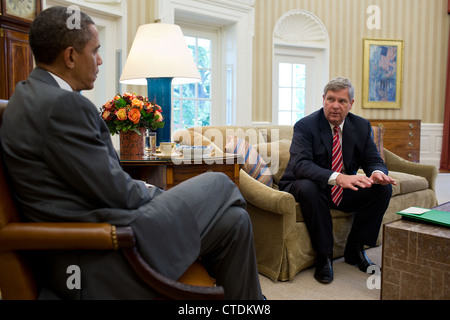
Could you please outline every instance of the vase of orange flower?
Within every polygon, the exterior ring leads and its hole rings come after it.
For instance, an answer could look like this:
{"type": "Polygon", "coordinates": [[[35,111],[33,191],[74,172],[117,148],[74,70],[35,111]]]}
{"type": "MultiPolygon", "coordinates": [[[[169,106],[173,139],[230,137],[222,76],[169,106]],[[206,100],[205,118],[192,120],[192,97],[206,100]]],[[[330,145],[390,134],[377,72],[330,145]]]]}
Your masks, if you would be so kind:
{"type": "Polygon", "coordinates": [[[146,130],[150,130],[154,131],[159,128],[163,128],[164,124],[161,107],[154,103],[149,102],[148,98],[132,93],[125,93],[122,95],[119,94],[102,106],[101,115],[108,127],[111,135],[120,134],[120,154],[121,158],[128,158],[131,156],[140,156],[144,155],[143,136],[146,130]]]}

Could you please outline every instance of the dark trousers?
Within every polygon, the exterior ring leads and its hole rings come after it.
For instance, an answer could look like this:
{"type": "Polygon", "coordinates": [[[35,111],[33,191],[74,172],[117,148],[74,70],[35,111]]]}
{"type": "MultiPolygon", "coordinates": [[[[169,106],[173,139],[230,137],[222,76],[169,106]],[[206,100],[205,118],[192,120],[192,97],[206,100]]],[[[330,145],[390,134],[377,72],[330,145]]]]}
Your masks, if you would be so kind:
{"type": "Polygon", "coordinates": [[[331,200],[331,187],[325,188],[321,188],[315,183],[309,180],[297,180],[291,186],[289,191],[295,198],[300,205],[301,211],[308,229],[313,247],[317,254],[332,254],[333,246],[332,218],[331,217],[330,209],[337,209],[346,212],[355,212],[353,225],[346,243],[357,243],[370,246],[375,246],[384,214],[389,204],[392,192],[392,186],[373,185],[371,188],[355,191],[348,189],[344,190],[342,203],[337,208],[331,200]]]}
{"type": "Polygon", "coordinates": [[[220,173],[207,173],[192,179],[186,183],[182,184],[167,192],[184,199],[188,199],[187,204],[191,209],[196,219],[200,233],[201,242],[200,257],[210,273],[216,280],[218,284],[224,287],[226,300],[262,300],[263,296],[260,287],[254,244],[251,220],[246,210],[246,203],[236,185],[226,176],[220,173]]]}

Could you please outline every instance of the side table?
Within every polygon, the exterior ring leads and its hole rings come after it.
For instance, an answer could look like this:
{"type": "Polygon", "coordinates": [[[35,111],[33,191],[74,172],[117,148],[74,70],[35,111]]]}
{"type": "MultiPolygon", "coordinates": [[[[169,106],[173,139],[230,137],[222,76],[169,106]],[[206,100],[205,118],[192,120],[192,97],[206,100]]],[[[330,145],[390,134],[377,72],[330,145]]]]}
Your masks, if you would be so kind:
{"type": "MultiPolygon", "coordinates": [[[[450,300],[450,228],[409,220],[402,219],[385,225],[384,230],[381,299],[386,300],[450,300]]],[[[443,207],[434,209],[444,211],[443,207]]]]}
{"type": "Polygon", "coordinates": [[[231,154],[226,154],[222,156],[201,159],[165,158],[160,158],[154,157],[149,159],[139,156],[120,160],[123,169],[135,179],[144,181],[165,190],[167,190],[195,176],[208,172],[221,172],[225,174],[239,187],[239,173],[241,165],[239,160],[242,156],[231,154]]]}

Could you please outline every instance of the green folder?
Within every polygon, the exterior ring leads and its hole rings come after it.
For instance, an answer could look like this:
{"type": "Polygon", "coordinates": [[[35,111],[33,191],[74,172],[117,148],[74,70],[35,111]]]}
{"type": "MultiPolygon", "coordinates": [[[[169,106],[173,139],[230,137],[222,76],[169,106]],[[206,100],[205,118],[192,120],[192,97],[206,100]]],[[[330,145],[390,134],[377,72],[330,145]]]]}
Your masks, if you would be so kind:
{"type": "Polygon", "coordinates": [[[416,207],[412,207],[396,213],[404,217],[417,220],[421,220],[427,222],[435,224],[444,225],[442,226],[450,227],[450,212],[440,211],[438,210],[418,208],[416,207]]]}

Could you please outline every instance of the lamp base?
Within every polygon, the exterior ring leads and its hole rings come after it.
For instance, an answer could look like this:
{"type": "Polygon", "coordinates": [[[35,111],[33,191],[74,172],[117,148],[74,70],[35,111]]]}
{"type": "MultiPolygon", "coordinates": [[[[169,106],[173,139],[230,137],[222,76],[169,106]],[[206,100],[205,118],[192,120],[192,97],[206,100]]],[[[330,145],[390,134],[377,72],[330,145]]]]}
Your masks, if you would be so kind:
{"type": "Polygon", "coordinates": [[[172,117],[171,113],[172,109],[172,82],[173,78],[148,78],[147,81],[148,97],[150,102],[153,102],[159,105],[162,109],[162,115],[163,115],[165,124],[163,128],[158,128],[156,132],[157,132],[157,145],[159,146],[161,142],[171,142],[171,127],[172,117]]]}

